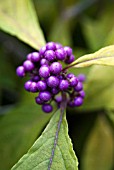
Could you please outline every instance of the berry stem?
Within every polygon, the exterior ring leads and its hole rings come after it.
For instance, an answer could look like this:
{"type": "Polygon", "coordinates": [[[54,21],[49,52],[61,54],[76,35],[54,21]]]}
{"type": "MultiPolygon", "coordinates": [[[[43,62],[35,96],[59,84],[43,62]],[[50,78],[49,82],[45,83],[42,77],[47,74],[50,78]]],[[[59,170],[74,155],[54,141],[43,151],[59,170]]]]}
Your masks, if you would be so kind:
{"type": "Polygon", "coordinates": [[[60,107],[60,114],[59,121],[58,122],[56,131],[54,141],[54,145],[53,146],[51,155],[48,167],[48,170],[50,170],[53,160],[55,152],[56,147],[58,140],[59,133],[61,125],[63,118],[65,108],[66,110],[67,102],[67,97],[65,92],[62,92],[62,101],[60,107]]]}

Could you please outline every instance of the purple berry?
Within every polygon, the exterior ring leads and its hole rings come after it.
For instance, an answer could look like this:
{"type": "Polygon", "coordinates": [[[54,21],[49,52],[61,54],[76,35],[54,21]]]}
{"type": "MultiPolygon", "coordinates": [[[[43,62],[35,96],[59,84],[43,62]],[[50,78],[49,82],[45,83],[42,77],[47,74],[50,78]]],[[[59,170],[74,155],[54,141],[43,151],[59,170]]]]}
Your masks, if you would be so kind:
{"type": "Polygon", "coordinates": [[[85,93],[83,89],[82,91],[79,92],[79,96],[83,98],[85,97],[85,93]]]}
{"type": "Polygon", "coordinates": [[[84,82],[86,80],[86,76],[84,74],[80,74],[77,76],[80,82],[84,82]]]}
{"type": "Polygon", "coordinates": [[[55,46],[56,46],[56,50],[62,48],[63,47],[60,43],[56,43],[55,46]]]}
{"type": "Polygon", "coordinates": [[[60,90],[63,91],[68,89],[69,85],[68,81],[66,80],[60,80],[59,87],[60,90]]]}
{"type": "Polygon", "coordinates": [[[31,59],[32,53],[29,53],[26,58],[26,59],[31,61],[31,59]]]}
{"type": "Polygon", "coordinates": [[[49,68],[47,65],[44,65],[40,67],[39,72],[40,77],[46,78],[49,77],[50,73],[50,69],[49,68]]]}
{"type": "Polygon", "coordinates": [[[83,88],[83,84],[81,82],[77,82],[79,83],[74,87],[74,90],[78,92],[82,90],[83,88]]]}
{"type": "Polygon", "coordinates": [[[51,99],[51,95],[50,92],[46,91],[42,92],[39,92],[39,97],[42,101],[46,102],[50,100],[51,99]]]}
{"type": "Polygon", "coordinates": [[[25,82],[24,87],[26,91],[30,91],[30,87],[32,82],[30,79],[29,81],[25,82]]]}
{"type": "Polygon", "coordinates": [[[45,52],[44,57],[50,62],[54,61],[56,57],[55,54],[55,52],[51,50],[49,50],[45,52]]]}
{"type": "Polygon", "coordinates": [[[56,46],[54,42],[50,42],[46,44],[46,50],[55,50],[56,48],[56,46]]]}
{"type": "Polygon", "coordinates": [[[25,60],[27,61],[24,61],[23,65],[26,71],[32,71],[34,68],[34,64],[29,60],[25,60]]]}
{"type": "Polygon", "coordinates": [[[30,92],[34,92],[32,93],[38,92],[38,91],[37,87],[36,82],[31,82],[30,87],[30,92]]]}
{"type": "Polygon", "coordinates": [[[75,87],[78,83],[78,80],[76,76],[75,76],[71,78],[70,81],[70,85],[71,87],[75,87]]]}
{"type": "Polygon", "coordinates": [[[40,60],[40,56],[38,52],[33,52],[31,55],[31,61],[34,62],[39,62],[40,60]]]}
{"type": "Polygon", "coordinates": [[[67,76],[68,79],[70,79],[75,76],[73,73],[68,73],[67,76]]]}
{"type": "Polygon", "coordinates": [[[47,86],[46,82],[44,80],[40,80],[37,84],[37,87],[39,91],[43,91],[46,90],[47,86]]]}
{"type": "Polygon", "coordinates": [[[55,51],[56,57],[58,60],[64,60],[66,56],[66,54],[63,48],[62,48],[60,49],[59,49],[55,51]]]}
{"type": "Polygon", "coordinates": [[[72,54],[72,49],[70,47],[66,46],[64,48],[65,53],[66,51],[67,56],[71,56],[72,54]]]}
{"type": "Polygon", "coordinates": [[[70,64],[75,60],[75,59],[74,55],[69,56],[71,57],[67,57],[69,58],[65,60],[65,63],[70,64]]]}
{"type": "Polygon", "coordinates": [[[74,105],[77,106],[77,107],[82,105],[83,103],[83,98],[81,97],[76,97],[74,100],[74,105]]]}
{"type": "Polygon", "coordinates": [[[17,66],[16,72],[17,76],[22,77],[26,76],[25,75],[25,70],[23,66],[19,66],[18,68],[17,66]]]}
{"type": "Polygon", "coordinates": [[[56,102],[60,104],[62,101],[62,96],[56,96],[55,99],[56,102]]]}
{"type": "Polygon", "coordinates": [[[52,112],[53,108],[52,105],[48,104],[44,104],[42,107],[42,109],[45,113],[49,113],[52,112]]]}
{"type": "Polygon", "coordinates": [[[54,76],[50,76],[47,80],[47,82],[48,86],[54,88],[52,87],[57,87],[59,84],[59,79],[58,78],[54,76]]]}
{"type": "Polygon", "coordinates": [[[51,93],[54,94],[54,95],[59,93],[59,89],[54,87],[54,88],[51,89],[51,93]]]}
{"type": "Polygon", "coordinates": [[[35,82],[37,82],[41,79],[40,76],[36,75],[32,75],[31,80],[35,82]]]}
{"type": "Polygon", "coordinates": [[[75,107],[74,101],[69,101],[68,106],[71,107],[75,107]]]}
{"type": "Polygon", "coordinates": [[[40,65],[42,66],[43,65],[48,65],[49,63],[49,61],[44,58],[43,57],[40,61],[40,65]]]}
{"type": "Polygon", "coordinates": [[[37,104],[42,105],[44,103],[39,97],[39,96],[35,98],[35,100],[37,104]]]}
{"type": "Polygon", "coordinates": [[[62,65],[58,62],[53,62],[50,66],[50,72],[56,75],[60,73],[62,69],[62,65]]]}
{"type": "Polygon", "coordinates": [[[40,56],[44,56],[44,54],[46,51],[46,46],[43,46],[40,50],[39,52],[40,56]]]}

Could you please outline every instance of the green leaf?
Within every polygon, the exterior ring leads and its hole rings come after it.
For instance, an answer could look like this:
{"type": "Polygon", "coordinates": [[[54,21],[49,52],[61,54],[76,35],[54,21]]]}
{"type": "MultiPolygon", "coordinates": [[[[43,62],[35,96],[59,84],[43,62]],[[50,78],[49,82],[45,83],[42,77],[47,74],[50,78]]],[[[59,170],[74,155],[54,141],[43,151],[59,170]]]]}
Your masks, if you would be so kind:
{"type": "Polygon", "coordinates": [[[10,112],[9,110],[6,114],[7,115],[1,116],[0,123],[0,135],[1,133],[0,140],[0,161],[0,169],[4,170],[8,170],[21,158],[23,154],[25,154],[32,145],[36,139],[40,134],[45,125],[48,121],[49,120],[51,115],[47,115],[42,112],[41,107],[34,102],[34,98],[33,94],[26,94],[28,93],[23,94],[23,91],[22,93],[24,97],[25,98],[21,99],[21,102],[17,104],[14,108],[10,108],[10,112]]]}
{"type": "MultiPolygon", "coordinates": [[[[56,135],[58,127],[58,123],[60,120],[60,110],[58,110],[53,116],[50,121],[48,125],[42,134],[39,138],[30,149],[27,154],[24,155],[19,161],[12,169],[13,170],[31,170],[42,169],[42,170],[46,169],[50,170],[49,165],[50,160],[53,148],[55,143],[54,142],[56,135]]],[[[58,140],[54,153],[54,157],[52,160],[52,162],[51,169],[62,170],[77,170],[78,168],[77,169],[78,164],[77,159],[73,150],[71,141],[68,135],[68,128],[65,113],[64,116],[62,120],[58,136],[58,140]]]]}
{"type": "Polygon", "coordinates": [[[100,115],[96,121],[95,125],[89,137],[88,138],[87,142],[83,151],[83,154],[81,164],[82,170],[108,170],[113,168],[113,157],[114,153],[113,136],[113,131],[109,125],[107,119],[102,114],[101,117],[100,115]]]}
{"type": "Polygon", "coordinates": [[[45,43],[44,37],[40,27],[38,21],[36,14],[35,9],[33,5],[32,0],[5,0],[0,2],[0,28],[4,31],[19,38],[19,39],[23,41],[29,45],[36,49],[40,49],[45,43]]]}
{"type": "Polygon", "coordinates": [[[92,54],[88,54],[81,57],[74,61],[69,67],[73,67],[71,66],[78,67],[85,67],[93,65],[97,64],[95,65],[103,65],[114,66],[114,45],[110,45],[112,46],[108,46],[103,48],[92,54]]]}
{"type": "Polygon", "coordinates": [[[114,78],[113,80],[114,74],[114,68],[112,67],[101,66],[95,65],[97,66],[92,66],[88,75],[87,76],[87,80],[86,80],[84,88],[85,88],[86,95],[83,106],[80,108],[87,111],[87,110],[104,109],[108,109],[106,108],[113,109],[114,109],[114,78]]]}

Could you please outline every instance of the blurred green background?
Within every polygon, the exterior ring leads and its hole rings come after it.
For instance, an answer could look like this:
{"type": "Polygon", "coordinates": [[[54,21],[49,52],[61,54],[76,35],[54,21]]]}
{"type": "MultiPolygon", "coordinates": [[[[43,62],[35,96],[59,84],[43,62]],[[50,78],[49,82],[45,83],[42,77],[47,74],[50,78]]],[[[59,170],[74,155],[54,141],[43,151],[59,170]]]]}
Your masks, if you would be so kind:
{"type": "MultiPolygon", "coordinates": [[[[24,91],[23,87],[25,80],[18,78],[15,73],[15,70],[17,66],[22,64],[28,53],[35,50],[13,37],[1,31],[0,32],[0,170],[9,170],[15,162],[26,152],[38,137],[46,125],[46,124],[52,115],[46,115],[41,111],[40,107],[35,104],[33,94],[29,94],[24,91]]],[[[87,76],[87,80],[85,84],[86,96],[85,102],[83,108],[72,110],[67,108],[67,117],[69,129],[69,134],[72,140],[74,149],[79,161],[79,170],[114,170],[114,92],[114,67],[93,66],[88,68],[78,69],[69,69],[76,74],[81,73],[85,73],[87,76]]],[[[34,4],[39,20],[40,24],[45,36],[46,41],[53,41],[62,43],[63,45],[72,47],[76,58],[87,53],[91,53],[105,46],[114,44],[114,0],[60,0],[33,0],[34,4]]]]}

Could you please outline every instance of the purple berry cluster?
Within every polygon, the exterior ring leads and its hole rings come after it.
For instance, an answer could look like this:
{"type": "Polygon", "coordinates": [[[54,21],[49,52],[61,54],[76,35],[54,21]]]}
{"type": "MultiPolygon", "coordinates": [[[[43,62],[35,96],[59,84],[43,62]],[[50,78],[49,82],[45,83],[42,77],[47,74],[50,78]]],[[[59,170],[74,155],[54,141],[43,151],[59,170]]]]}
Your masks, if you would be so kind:
{"type": "Polygon", "coordinates": [[[18,67],[16,71],[16,72],[19,77],[24,77],[28,72],[30,76],[30,80],[26,81],[24,85],[25,90],[34,93],[38,92],[38,96],[35,99],[36,103],[40,105],[42,105],[42,110],[47,113],[50,113],[53,109],[52,104],[51,106],[51,101],[55,101],[57,104],[59,107],[62,100],[62,97],[61,92],[64,92],[63,91],[67,93],[67,105],[71,107],[80,106],[83,104],[83,100],[85,96],[85,93],[83,89],[83,82],[85,81],[85,77],[83,74],[79,75],[76,77],[74,74],[70,73],[67,74],[66,70],[62,68],[62,64],[61,63],[62,61],[67,64],[73,63],[74,59],[74,55],[72,54],[72,50],[71,48],[67,46],[63,47],[60,43],[49,42],[38,51],[40,52],[33,52],[27,55],[26,59],[23,63],[23,65],[18,67]]]}

